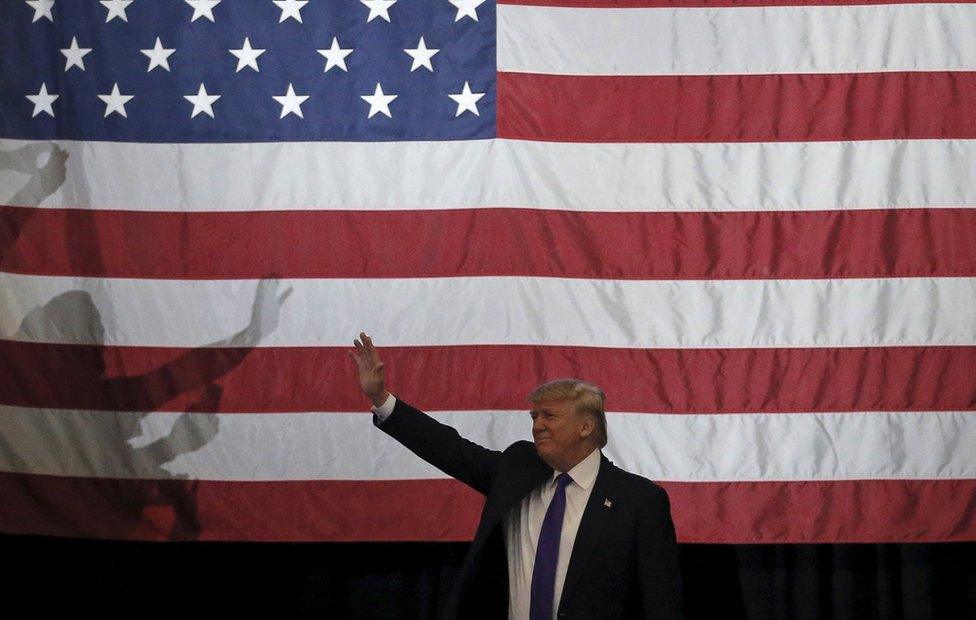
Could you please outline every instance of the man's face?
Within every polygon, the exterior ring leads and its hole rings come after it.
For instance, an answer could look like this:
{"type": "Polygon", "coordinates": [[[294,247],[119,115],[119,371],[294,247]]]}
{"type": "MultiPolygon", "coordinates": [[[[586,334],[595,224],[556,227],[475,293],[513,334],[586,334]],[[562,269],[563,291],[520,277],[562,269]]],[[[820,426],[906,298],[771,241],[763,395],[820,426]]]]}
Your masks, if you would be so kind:
{"type": "Polygon", "coordinates": [[[531,415],[533,422],[532,432],[538,454],[547,464],[560,471],[566,471],[587,455],[582,453],[585,449],[585,438],[582,434],[585,417],[577,414],[571,400],[549,400],[534,403],[531,415]]]}

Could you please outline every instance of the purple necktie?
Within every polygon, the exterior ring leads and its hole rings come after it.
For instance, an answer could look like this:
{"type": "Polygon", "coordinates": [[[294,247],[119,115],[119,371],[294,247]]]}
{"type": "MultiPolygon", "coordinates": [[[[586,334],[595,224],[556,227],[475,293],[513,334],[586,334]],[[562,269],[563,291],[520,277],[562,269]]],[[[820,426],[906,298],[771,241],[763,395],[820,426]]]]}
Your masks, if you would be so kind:
{"type": "Polygon", "coordinates": [[[561,533],[566,504],[565,489],[573,481],[567,473],[561,473],[556,478],[557,487],[545,515],[541,530],[536,553],[531,585],[530,620],[552,620],[555,586],[556,569],[558,560],[561,533]]]}

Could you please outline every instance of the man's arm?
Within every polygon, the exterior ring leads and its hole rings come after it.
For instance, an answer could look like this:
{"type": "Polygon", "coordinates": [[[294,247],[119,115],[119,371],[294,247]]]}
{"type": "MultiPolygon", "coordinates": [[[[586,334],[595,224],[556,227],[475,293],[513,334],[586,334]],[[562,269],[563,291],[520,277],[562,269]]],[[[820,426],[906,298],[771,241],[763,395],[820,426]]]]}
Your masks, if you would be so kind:
{"type": "Polygon", "coordinates": [[[501,458],[501,452],[490,450],[461,437],[455,429],[439,422],[401,400],[394,397],[386,390],[383,373],[384,365],[369,336],[361,332],[360,339],[355,341],[355,350],[348,352],[357,365],[361,388],[374,406],[374,412],[388,407],[391,399],[396,403],[388,417],[375,416],[374,421],[377,426],[427,462],[483,494],[487,494],[496,474],[501,458]]]}
{"type": "Polygon", "coordinates": [[[670,505],[666,492],[659,487],[654,486],[654,501],[649,503],[640,521],[641,527],[638,533],[638,565],[641,594],[641,616],[645,618],[663,619],[670,620],[683,618],[683,605],[681,581],[681,572],[675,532],[670,512],[670,505]]]}

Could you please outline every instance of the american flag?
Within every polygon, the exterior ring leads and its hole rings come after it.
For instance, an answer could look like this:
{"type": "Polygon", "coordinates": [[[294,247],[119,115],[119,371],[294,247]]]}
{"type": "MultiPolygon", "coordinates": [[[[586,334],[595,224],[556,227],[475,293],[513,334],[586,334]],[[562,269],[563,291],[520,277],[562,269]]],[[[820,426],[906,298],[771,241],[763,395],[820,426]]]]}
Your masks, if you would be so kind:
{"type": "Polygon", "coordinates": [[[481,497],[425,464],[374,428],[345,351],[363,328],[383,347],[391,390],[482,444],[499,448],[531,435],[525,396],[542,380],[571,375],[595,382],[608,392],[609,458],[668,489],[679,540],[689,542],[950,541],[976,537],[976,4],[811,0],[356,0],[1,0],[0,10],[0,316],[0,532],[152,540],[463,540],[473,534],[481,497]]]}

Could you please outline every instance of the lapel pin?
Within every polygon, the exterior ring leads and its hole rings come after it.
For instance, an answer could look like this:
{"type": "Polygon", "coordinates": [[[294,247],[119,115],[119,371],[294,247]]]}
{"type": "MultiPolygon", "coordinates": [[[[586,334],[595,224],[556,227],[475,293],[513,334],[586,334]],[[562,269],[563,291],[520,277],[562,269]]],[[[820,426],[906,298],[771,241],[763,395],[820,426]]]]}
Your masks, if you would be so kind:
{"type": "Polygon", "coordinates": [[[612,507],[612,503],[610,499],[605,499],[603,504],[605,508],[610,508],[612,507]]]}

